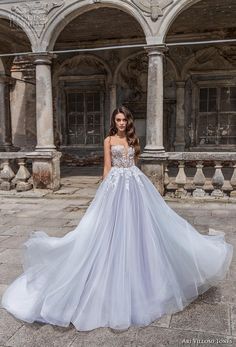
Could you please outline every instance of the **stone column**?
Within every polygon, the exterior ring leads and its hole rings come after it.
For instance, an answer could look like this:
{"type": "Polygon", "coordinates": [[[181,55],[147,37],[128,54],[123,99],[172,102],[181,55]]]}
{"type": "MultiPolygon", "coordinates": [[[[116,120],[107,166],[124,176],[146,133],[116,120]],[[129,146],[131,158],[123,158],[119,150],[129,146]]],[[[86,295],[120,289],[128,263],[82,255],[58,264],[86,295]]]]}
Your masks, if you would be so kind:
{"type": "Polygon", "coordinates": [[[143,152],[140,157],[142,161],[141,169],[152,181],[161,194],[164,194],[164,174],[165,162],[168,156],[164,149],[163,142],[163,72],[163,59],[166,48],[165,44],[160,46],[149,46],[145,48],[148,54],[148,80],[147,103],[146,139],[146,145],[143,152]]]}
{"type": "Polygon", "coordinates": [[[60,159],[61,153],[56,151],[56,148],[54,144],[53,110],[52,93],[51,70],[51,63],[53,56],[48,54],[35,56],[36,72],[36,113],[37,135],[37,143],[35,155],[32,168],[33,174],[33,184],[34,188],[46,189],[45,188],[56,190],[60,188],[60,159]]]}
{"type": "Polygon", "coordinates": [[[52,55],[46,54],[44,55],[36,56],[35,60],[36,68],[36,112],[37,134],[37,143],[36,150],[44,151],[48,151],[55,150],[54,140],[53,117],[52,87],[51,76],[51,69],[52,55]]]}
{"type": "Polygon", "coordinates": [[[176,136],[174,144],[176,153],[177,152],[181,152],[185,150],[185,82],[183,81],[176,81],[176,136]]]}
{"type": "Polygon", "coordinates": [[[9,84],[10,80],[9,77],[5,76],[0,76],[0,151],[9,151],[13,150],[12,141],[11,125],[10,106],[10,99],[9,84]]]}
{"type": "Polygon", "coordinates": [[[143,152],[164,152],[163,139],[163,59],[164,53],[166,49],[165,46],[153,46],[145,48],[148,53],[148,80],[147,103],[147,114],[146,137],[146,145],[143,152]]]}

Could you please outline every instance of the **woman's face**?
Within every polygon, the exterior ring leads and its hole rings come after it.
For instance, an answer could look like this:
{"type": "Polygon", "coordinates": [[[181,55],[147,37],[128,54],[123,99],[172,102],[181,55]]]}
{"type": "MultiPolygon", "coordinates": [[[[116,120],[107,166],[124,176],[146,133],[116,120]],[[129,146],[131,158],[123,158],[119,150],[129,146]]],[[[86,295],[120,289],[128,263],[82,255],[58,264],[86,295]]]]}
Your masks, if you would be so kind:
{"type": "Polygon", "coordinates": [[[127,119],[125,117],[123,113],[119,113],[117,114],[116,114],[115,118],[115,122],[116,126],[119,131],[125,131],[127,123],[127,119]]]}

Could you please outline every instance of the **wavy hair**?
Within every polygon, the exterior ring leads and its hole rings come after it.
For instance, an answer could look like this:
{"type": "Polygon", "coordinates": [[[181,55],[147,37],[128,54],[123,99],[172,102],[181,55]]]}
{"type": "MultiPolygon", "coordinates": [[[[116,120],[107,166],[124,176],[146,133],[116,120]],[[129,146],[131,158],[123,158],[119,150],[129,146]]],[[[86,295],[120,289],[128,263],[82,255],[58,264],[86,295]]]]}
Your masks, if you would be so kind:
{"type": "Polygon", "coordinates": [[[110,122],[109,136],[115,135],[117,133],[117,129],[115,123],[115,117],[118,113],[122,113],[127,121],[126,130],[126,138],[129,146],[130,146],[134,147],[135,151],[135,156],[138,160],[138,158],[141,152],[139,141],[138,137],[136,136],[133,116],[130,110],[126,107],[122,105],[118,107],[112,112],[112,114],[110,122]]]}

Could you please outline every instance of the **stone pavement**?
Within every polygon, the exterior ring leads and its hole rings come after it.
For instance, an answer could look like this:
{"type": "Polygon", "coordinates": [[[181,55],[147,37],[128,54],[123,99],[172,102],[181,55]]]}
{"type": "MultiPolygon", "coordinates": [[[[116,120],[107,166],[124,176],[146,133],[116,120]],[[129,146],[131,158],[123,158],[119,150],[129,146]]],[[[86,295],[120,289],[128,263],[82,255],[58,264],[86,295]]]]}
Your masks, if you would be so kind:
{"type": "MultiPolygon", "coordinates": [[[[131,327],[126,331],[118,332],[108,328],[100,328],[87,332],[79,332],[71,325],[67,328],[38,323],[29,324],[16,319],[0,307],[0,347],[6,346],[23,347],[101,347],[123,347],[202,346],[236,346],[236,255],[234,254],[233,261],[225,280],[217,286],[213,287],[182,311],[172,315],[166,315],[146,327],[139,328],[131,327]]],[[[63,179],[63,190],[55,194],[48,194],[43,197],[19,197],[15,196],[7,197],[0,196],[0,294],[23,270],[21,265],[22,245],[32,230],[44,230],[51,236],[62,236],[76,227],[93,197],[98,185],[100,172],[87,176],[86,169],[80,171],[80,176],[70,174],[69,178],[65,175],[63,179]]],[[[226,234],[226,240],[236,246],[236,204],[221,202],[205,202],[181,201],[167,201],[169,205],[178,213],[185,218],[201,232],[206,233],[209,227],[224,230],[226,234]]]]}

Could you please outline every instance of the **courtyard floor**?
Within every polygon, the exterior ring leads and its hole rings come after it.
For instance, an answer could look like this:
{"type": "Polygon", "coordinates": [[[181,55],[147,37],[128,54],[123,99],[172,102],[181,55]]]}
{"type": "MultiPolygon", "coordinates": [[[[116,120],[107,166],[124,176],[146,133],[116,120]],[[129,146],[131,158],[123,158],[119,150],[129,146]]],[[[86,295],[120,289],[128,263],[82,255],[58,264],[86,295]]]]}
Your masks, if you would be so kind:
{"type": "MultiPolygon", "coordinates": [[[[223,283],[210,289],[182,311],[171,315],[166,315],[146,327],[139,328],[131,327],[126,331],[120,332],[107,328],[100,328],[87,332],[79,332],[71,325],[67,328],[38,323],[28,324],[15,318],[0,307],[0,347],[6,346],[23,347],[98,347],[123,347],[202,346],[236,346],[236,254],[234,254],[233,260],[226,278],[223,283]]],[[[94,170],[83,168],[79,170],[64,169],[62,178],[63,186],[60,191],[50,194],[27,192],[8,196],[0,195],[0,294],[2,294],[6,287],[23,271],[21,263],[22,255],[22,245],[27,239],[32,230],[45,230],[49,235],[62,237],[76,227],[94,196],[101,176],[101,168],[94,170]]],[[[202,202],[189,199],[185,201],[167,201],[170,207],[191,223],[200,233],[207,233],[209,227],[225,231],[226,235],[226,240],[236,246],[236,203],[216,202],[202,202]]]]}

